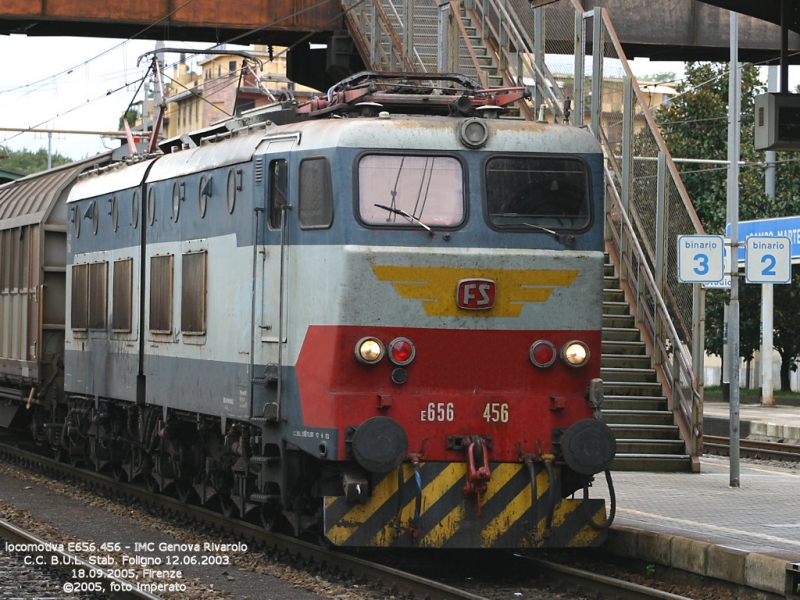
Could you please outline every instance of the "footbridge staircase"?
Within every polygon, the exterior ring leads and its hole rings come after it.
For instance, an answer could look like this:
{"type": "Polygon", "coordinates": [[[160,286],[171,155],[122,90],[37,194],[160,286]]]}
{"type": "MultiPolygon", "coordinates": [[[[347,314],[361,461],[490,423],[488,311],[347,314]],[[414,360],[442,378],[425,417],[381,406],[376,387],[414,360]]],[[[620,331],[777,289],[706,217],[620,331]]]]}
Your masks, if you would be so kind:
{"type": "Polygon", "coordinates": [[[350,33],[367,68],[377,71],[460,72],[490,88],[524,85],[531,91],[531,99],[505,118],[544,119],[589,128],[600,141],[606,156],[606,192],[605,215],[606,265],[604,301],[602,372],[605,398],[604,418],[617,437],[618,455],[611,469],[697,471],[702,450],[702,377],[704,293],[700,286],[677,283],[677,236],[703,232],[644,95],[635,80],[607,14],[601,7],[585,12],[577,0],[567,0],[546,4],[521,0],[342,0],[350,33]]]}

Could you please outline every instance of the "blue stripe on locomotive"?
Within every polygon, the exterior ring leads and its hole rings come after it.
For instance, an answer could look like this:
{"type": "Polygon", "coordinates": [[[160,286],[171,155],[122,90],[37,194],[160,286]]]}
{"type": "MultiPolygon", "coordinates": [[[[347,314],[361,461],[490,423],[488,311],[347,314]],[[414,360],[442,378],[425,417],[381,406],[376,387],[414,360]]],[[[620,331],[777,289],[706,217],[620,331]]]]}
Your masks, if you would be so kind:
{"type": "MultiPolygon", "coordinates": [[[[267,182],[255,183],[254,164],[256,159],[272,160],[279,156],[289,160],[290,204],[297,207],[297,187],[299,163],[306,156],[319,156],[321,152],[296,150],[288,154],[255,156],[253,160],[235,166],[243,171],[243,190],[238,192],[233,213],[229,213],[225,196],[225,183],[230,166],[152,183],[157,195],[154,224],[150,225],[146,198],[140,198],[145,210],[136,229],[132,225],[133,188],[116,193],[119,204],[119,226],[116,232],[112,227],[109,201],[111,194],[96,198],[100,221],[97,234],[92,233],[91,221],[82,218],[91,200],[77,201],[79,218],[83,219],[80,236],[76,238],[71,227],[70,259],[75,254],[136,246],[139,242],[139,228],[147,226],[147,244],[197,239],[236,233],[238,246],[252,245],[254,208],[265,208],[267,182]],[[213,178],[213,194],[208,202],[205,216],[201,218],[199,207],[199,187],[202,174],[213,178]],[[177,222],[172,219],[172,190],[175,180],[185,184],[185,198],[181,203],[177,222]]],[[[383,235],[380,228],[366,228],[356,221],[355,161],[362,150],[351,148],[331,148],[324,153],[330,159],[333,187],[336,191],[333,225],[328,229],[303,231],[295,218],[290,218],[287,230],[291,245],[380,245],[434,247],[498,247],[512,249],[536,248],[559,250],[565,247],[551,235],[543,232],[498,232],[491,230],[486,221],[482,189],[483,162],[491,153],[481,152],[465,152],[456,154],[463,161],[469,205],[465,224],[460,229],[448,230],[451,238],[446,242],[440,232],[432,236],[412,224],[407,228],[391,227],[391,235],[383,235]]],[[[592,209],[592,223],[589,229],[576,234],[572,250],[603,250],[603,175],[601,154],[579,155],[589,164],[594,202],[592,209]]],[[[274,245],[279,243],[280,233],[261,227],[260,244],[274,245]]]]}

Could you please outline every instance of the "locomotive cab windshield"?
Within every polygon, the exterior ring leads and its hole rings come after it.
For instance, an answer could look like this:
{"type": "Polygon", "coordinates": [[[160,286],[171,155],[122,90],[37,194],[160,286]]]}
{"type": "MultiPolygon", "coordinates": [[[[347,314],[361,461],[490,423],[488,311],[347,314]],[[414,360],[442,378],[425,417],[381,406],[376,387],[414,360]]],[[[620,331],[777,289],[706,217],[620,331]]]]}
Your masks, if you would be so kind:
{"type": "Polygon", "coordinates": [[[553,230],[584,230],[589,226],[591,217],[588,170],[584,162],[576,157],[499,156],[488,159],[486,169],[486,194],[490,223],[495,227],[503,229],[518,229],[532,226],[553,230]]]}
{"type": "Polygon", "coordinates": [[[358,178],[359,192],[358,197],[359,217],[363,223],[369,226],[406,226],[415,222],[427,229],[431,227],[446,228],[458,227],[464,222],[465,216],[464,172],[460,161],[453,156],[419,155],[385,155],[369,154],[361,157],[358,163],[358,178]]]}

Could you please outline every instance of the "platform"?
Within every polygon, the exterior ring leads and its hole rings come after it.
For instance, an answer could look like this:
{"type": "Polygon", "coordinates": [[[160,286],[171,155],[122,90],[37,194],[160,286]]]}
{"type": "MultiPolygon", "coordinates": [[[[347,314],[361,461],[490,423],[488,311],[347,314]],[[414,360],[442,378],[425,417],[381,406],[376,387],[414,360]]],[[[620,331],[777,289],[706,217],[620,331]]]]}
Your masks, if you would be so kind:
{"type": "MultiPolygon", "coordinates": [[[[612,472],[617,501],[616,516],[605,547],[615,554],[732,582],[782,598],[800,598],[800,469],[766,466],[744,461],[739,466],[739,487],[731,487],[730,463],[728,457],[704,456],[701,460],[701,473],[612,472]]],[[[765,407],[743,403],[740,407],[740,424],[747,424],[749,436],[762,436],[796,441],[789,436],[800,436],[800,407],[788,406],[765,407]]],[[[705,403],[704,415],[721,421],[727,427],[729,412],[728,403],[705,403]]],[[[598,477],[592,495],[608,494],[606,483],[598,477]]]]}

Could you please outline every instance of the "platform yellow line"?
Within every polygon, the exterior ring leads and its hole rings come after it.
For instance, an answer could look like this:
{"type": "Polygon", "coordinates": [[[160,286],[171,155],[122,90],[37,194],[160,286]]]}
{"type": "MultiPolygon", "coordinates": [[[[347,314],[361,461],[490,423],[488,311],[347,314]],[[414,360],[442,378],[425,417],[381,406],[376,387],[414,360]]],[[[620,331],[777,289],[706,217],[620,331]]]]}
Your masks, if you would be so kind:
{"type": "Polygon", "coordinates": [[[617,508],[617,513],[626,513],[634,515],[646,517],[662,521],[677,523],[702,529],[704,528],[727,533],[739,534],[747,536],[800,547],[800,541],[795,541],[775,536],[730,528],[684,519],[663,516],[631,509],[617,508]]]}

